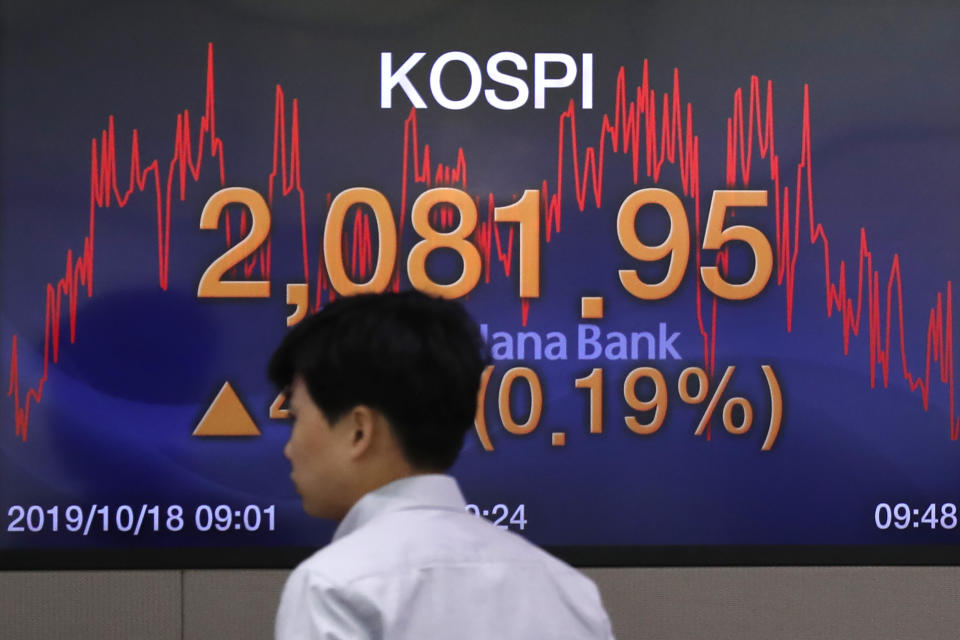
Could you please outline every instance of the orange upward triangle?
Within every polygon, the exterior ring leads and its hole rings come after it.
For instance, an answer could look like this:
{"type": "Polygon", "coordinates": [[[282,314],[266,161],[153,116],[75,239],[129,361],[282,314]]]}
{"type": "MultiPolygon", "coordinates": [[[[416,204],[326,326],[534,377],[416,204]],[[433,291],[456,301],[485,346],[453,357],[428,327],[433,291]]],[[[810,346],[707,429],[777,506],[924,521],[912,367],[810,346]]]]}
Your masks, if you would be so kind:
{"type": "Polygon", "coordinates": [[[228,381],[223,385],[208,409],[193,432],[192,436],[259,436],[260,432],[252,418],[240,399],[228,381]]]}

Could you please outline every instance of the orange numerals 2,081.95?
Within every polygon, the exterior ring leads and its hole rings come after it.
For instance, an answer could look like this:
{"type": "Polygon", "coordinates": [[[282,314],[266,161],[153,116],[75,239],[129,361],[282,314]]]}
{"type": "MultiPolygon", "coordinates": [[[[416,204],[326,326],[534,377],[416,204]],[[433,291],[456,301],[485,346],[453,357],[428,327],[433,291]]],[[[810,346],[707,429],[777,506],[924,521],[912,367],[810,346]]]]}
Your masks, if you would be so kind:
{"type": "MultiPolygon", "coordinates": [[[[323,232],[323,256],[331,286],[340,295],[386,291],[395,270],[399,245],[395,217],[386,196],[371,188],[357,187],[344,190],[331,202],[323,232]],[[342,238],[348,210],[362,204],[372,211],[379,239],[373,274],[366,282],[356,282],[348,275],[344,262],[342,238]]],[[[482,261],[479,249],[469,238],[478,227],[477,202],[464,191],[449,187],[429,188],[416,199],[411,210],[411,224],[420,238],[407,255],[407,275],[412,286],[426,293],[447,298],[460,298],[470,293],[481,279],[482,261]],[[437,249],[453,249],[463,261],[459,277],[451,283],[436,282],[426,271],[427,257],[437,249]],[[456,227],[444,231],[431,225],[429,214],[437,206],[453,207],[460,215],[456,227]]],[[[690,227],[684,205],[677,195],[662,188],[643,188],[632,193],[623,201],[617,216],[617,236],[623,250],[638,261],[653,262],[669,259],[666,275],[657,283],[644,282],[635,270],[619,269],[619,277],[624,289],[638,299],[656,300],[668,297],[679,288],[690,259],[690,227]],[[637,235],[637,216],[645,205],[657,205],[669,215],[669,233],[659,245],[645,244],[637,235]]],[[[269,236],[272,218],[268,204],[256,190],[229,186],[211,195],[201,214],[200,229],[217,230],[223,209],[230,204],[244,205],[250,212],[253,221],[246,235],[209,265],[199,281],[198,298],[263,298],[271,296],[269,280],[224,280],[225,273],[256,252],[269,236]]],[[[724,227],[725,214],[730,207],[766,207],[768,192],[761,190],[718,190],[714,191],[703,238],[703,250],[720,250],[731,241],[745,242],[754,256],[754,271],[744,283],[731,283],[722,276],[717,266],[700,266],[700,275],[705,286],[716,296],[731,300],[746,300],[759,294],[770,280],[773,266],[773,251],[765,235],[755,227],[741,224],[724,227]]],[[[527,189],[515,203],[494,209],[494,222],[519,224],[519,297],[536,299],[540,294],[540,191],[527,189]]]]}

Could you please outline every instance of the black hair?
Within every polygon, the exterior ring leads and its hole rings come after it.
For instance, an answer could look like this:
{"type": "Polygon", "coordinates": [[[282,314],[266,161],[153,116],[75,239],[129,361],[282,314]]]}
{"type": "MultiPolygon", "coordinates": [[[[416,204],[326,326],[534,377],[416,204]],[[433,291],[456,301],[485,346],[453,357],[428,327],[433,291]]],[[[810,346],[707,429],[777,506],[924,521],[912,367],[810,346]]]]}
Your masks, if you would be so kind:
{"type": "Polygon", "coordinates": [[[476,324],[458,302],[430,297],[416,291],[398,293],[368,294],[338,298],[298,324],[288,333],[271,358],[267,372],[272,382],[281,389],[289,388],[296,376],[301,376],[312,400],[332,424],[357,405],[366,405],[381,412],[387,418],[408,461],[419,470],[446,471],[457,458],[466,432],[473,424],[480,378],[487,361],[485,346],[476,324]]]}

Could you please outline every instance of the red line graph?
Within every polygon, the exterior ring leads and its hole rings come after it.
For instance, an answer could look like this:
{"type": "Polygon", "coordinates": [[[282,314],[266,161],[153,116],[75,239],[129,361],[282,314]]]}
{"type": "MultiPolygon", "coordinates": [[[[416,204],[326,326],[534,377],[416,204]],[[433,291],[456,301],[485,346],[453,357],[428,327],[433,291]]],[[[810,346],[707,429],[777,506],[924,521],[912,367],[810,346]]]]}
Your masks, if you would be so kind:
{"type": "Polygon", "coordinates": [[[849,298],[846,262],[841,259],[836,280],[831,275],[830,243],[826,230],[814,216],[809,86],[804,88],[803,114],[800,161],[796,168],[791,222],[789,186],[782,186],[779,159],[774,150],[772,82],[767,85],[765,109],[761,112],[759,80],[753,76],[750,87],[747,127],[744,131],[743,96],[741,89],[734,94],[734,112],[727,125],[727,184],[732,187],[739,179],[746,186],[750,178],[754,131],[761,158],[768,158],[771,179],[775,193],[777,282],[786,290],[786,329],[791,332],[793,326],[794,292],[803,218],[808,220],[808,240],[811,246],[821,243],[824,261],[826,314],[830,318],[834,311],[839,311],[842,319],[844,353],[849,354],[850,334],[858,336],[863,325],[863,310],[866,305],[871,387],[875,387],[877,370],[881,371],[883,387],[889,386],[891,361],[895,347],[891,342],[895,315],[902,376],[912,391],[920,391],[923,407],[927,411],[933,378],[931,372],[932,362],[938,363],[938,378],[947,388],[949,403],[949,437],[955,441],[960,435],[960,421],[956,417],[952,309],[952,281],[947,281],[944,290],[938,292],[935,305],[930,309],[925,334],[925,361],[922,375],[914,373],[908,363],[902,280],[899,253],[893,255],[886,282],[886,293],[882,295],[880,285],[881,271],[874,268],[874,258],[869,249],[866,228],[860,228],[856,294],[849,298]]]}
{"type": "MultiPolygon", "coordinates": [[[[832,274],[828,234],[814,216],[809,87],[804,88],[800,162],[796,166],[792,201],[790,185],[782,184],[779,157],[775,151],[772,83],[768,83],[763,101],[758,78],[752,77],[745,114],[742,88],[734,91],[732,115],[727,122],[726,179],[729,188],[749,185],[754,149],[768,162],[776,217],[775,260],[778,286],[785,288],[787,332],[793,329],[794,295],[803,218],[807,218],[809,246],[822,245],[825,273],[826,317],[840,312],[845,354],[849,351],[850,335],[859,336],[866,311],[871,387],[876,387],[878,368],[884,388],[889,385],[891,364],[898,345],[902,374],[911,391],[919,390],[925,411],[934,381],[933,362],[938,380],[947,387],[950,411],[949,437],[958,440],[960,424],[955,412],[952,301],[952,283],[948,280],[928,313],[924,370],[919,375],[908,364],[900,256],[893,256],[883,294],[865,229],[861,228],[856,287],[848,287],[846,262],[841,259],[835,279],[832,274]],[[895,319],[898,329],[895,343],[892,331],[895,319]]],[[[205,147],[218,164],[220,185],[225,185],[223,141],[216,135],[213,51],[212,43],[208,49],[205,104],[194,143],[189,110],[177,114],[174,151],[163,176],[159,158],[142,167],[137,130],[132,130],[129,180],[123,193],[117,176],[115,122],[110,115],[107,128],[91,144],[91,184],[88,233],[78,258],[68,249],[63,277],[46,285],[43,372],[35,385],[20,393],[17,334],[12,337],[9,395],[14,396],[16,434],[26,442],[31,405],[41,401],[51,362],[58,362],[63,300],[67,300],[71,342],[75,342],[77,300],[82,285],[93,296],[96,213],[115,204],[123,209],[134,192],[152,191],[155,197],[159,284],[165,291],[169,279],[171,204],[176,183],[180,201],[186,199],[187,179],[200,180],[205,147]]],[[[680,101],[680,71],[674,70],[672,89],[659,98],[650,83],[649,64],[644,60],[641,84],[628,93],[624,67],[617,75],[614,113],[602,115],[597,145],[581,147],[574,102],[558,117],[557,180],[540,184],[546,242],[561,229],[565,174],[573,172],[576,207],[584,212],[591,191],[595,207],[601,207],[607,153],[630,155],[634,184],[640,181],[641,159],[646,178],[658,183],[665,163],[678,167],[683,194],[693,200],[696,239],[701,237],[699,139],[693,132],[693,105],[680,101]]],[[[334,297],[321,254],[311,262],[308,241],[306,195],[301,180],[299,104],[292,99],[289,131],[285,94],[276,86],[272,171],[268,177],[268,201],[272,208],[277,192],[286,197],[295,191],[299,210],[304,281],[310,282],[310,265],[315,263],[315,307],[334,297]]],[[[467,158],[462,147],[451,164],[434,163],[429,144],[421,144],[416,111],[412,109],[403,124],[399,235],[402,239],[413,185],[467,187],[467,158]]],[[[514,255],[514,233],[511,225],[504,238],[493,220],[494,194],[486,195],[486,216],[472,236],[483,258],[484,281],[490,283],[494,255],[509,278],[514,255]]],[[[353,275],[365,278],[373,269],[371,222],[359,206],[342,242],[353,275]]],[[[716,367],[718,303],[697,280],[695,308],[706,367],[716,367]]],[[[272,251],[269,241],[242,266],[247,278],[257,268],[269,279],[272,251]]],[[[441,209],[433,215],[438,226],[453,224],[453,211],[441,209]]],[[[520,300],[524,325],[529,311],[528,300],[520,300]]],[[[694,260],[698,269],[703,259],[697,241],[694,260]]],[[[240,235],[246,234],[247,217],[241,212],[240,235]]],[[[391,282],[396,290],[401,285],[398,267],[391,282]]],[[[225,228],[227,245],[232,242],[229,216],[225,228]]],[[[475,198],[481,210],[484,197],[475,198]]]]}
{"type": "Polygon", "coordinates": [[[120,209],[126,206],[134,192],[152,191],[155,197],[158,271],[159,286],[166,291],[169,277],[171,209],[174,184],[178,185],[179,201],[186,200],[187,178],[199,181],[205,145],[209,145],[209,155],[218,161],[221,186],[225,183],[223,141],[216,135],[213,46],[209,44],[204,113],[201,117],[194,155],[190,113],[187,109],[177,115],[174,138],[174,151],[163,176],[160,159],[154,159],[146,167],[142,166],[138,130],[132,130],[129,175],[125,190],[121,191],[117,167],[115,123],[113,115],[108,118],[108,127],[91,144],[89,227],[81,255],[74,260],[72,250],[68,250],[63,278],[46,285],[43,361],[42,375],[35,385],[21,395],[19,375],[17,334],[12,337],[9,395],[14,395],[16,433],[23,441],[27,440],[31,404],[41,402],[51,362],[58,362],[63,298],[68,300],[70,335],[71,344],[76,338],[77,300],[81,284],[85,285],[88,298],[93,295],[96,220],[98,210],[110,207],[113,200],[120,209]]]}

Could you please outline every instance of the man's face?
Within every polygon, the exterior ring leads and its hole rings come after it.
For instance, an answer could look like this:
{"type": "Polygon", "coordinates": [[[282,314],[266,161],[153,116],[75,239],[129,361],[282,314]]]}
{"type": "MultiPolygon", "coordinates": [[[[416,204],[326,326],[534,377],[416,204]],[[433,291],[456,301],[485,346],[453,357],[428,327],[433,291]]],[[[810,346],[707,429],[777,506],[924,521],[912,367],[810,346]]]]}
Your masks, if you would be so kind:
{"type": "Polygon", "coordinates": [[[344,504],[348,491],[348,472],[350,428],[344,424],[330,424],[326,416],[313,401],[302,379],[298,375],[292,384],[289,402],[290,411],[293,418],[293,426],[289,440],[284,449],[284,455],[291,463],[291,479],[301,499],[305,512],[312,516],[340,520],[350,506],[344,504]]]}

